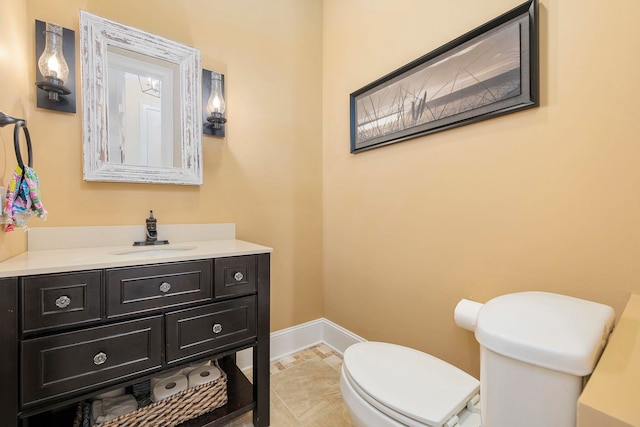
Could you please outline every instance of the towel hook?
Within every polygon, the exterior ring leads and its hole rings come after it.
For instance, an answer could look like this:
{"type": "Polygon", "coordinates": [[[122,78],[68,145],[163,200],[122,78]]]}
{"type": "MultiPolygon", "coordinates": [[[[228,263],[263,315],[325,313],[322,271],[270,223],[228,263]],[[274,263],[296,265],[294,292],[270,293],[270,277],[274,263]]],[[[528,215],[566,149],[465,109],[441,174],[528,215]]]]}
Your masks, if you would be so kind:
{"type": "Polygon", "coordinates": [[[0,110],[0,127],[3,127],[9,124],[13,124],[19,122],[17,121],[21,121],[25,122],[25,120],[12,117],[0,110]]]}
{"type": "Polygon", "coordinates": [[[19,136],[20,132],[20,128],[22,128],[25,138],[27,146],[28,156],[28,161],[27,165],[31,168],[33,164],[33,160],[32,147],[30,137],[26,124],[23,120],[19,120],[15,123],[14,132],[14,145],[16,156],[17,161],[20,168],[24,171],[24,165],[20,149],[20,140],[19,136]]]}
{"type": "Polygon", "coordinates": [[[22,128],[24,133],[28,152],[28,166],[32,168],[33,158],[32,147],[29,132],[26,126],[26,120],[13,117],[0,110],[0,128],[10,124],[14,124],[14,145],[17,162],[20,167],[24,172],[24,164],[20,150],[20,143],[19,136],[20,128],[22,128]]]}

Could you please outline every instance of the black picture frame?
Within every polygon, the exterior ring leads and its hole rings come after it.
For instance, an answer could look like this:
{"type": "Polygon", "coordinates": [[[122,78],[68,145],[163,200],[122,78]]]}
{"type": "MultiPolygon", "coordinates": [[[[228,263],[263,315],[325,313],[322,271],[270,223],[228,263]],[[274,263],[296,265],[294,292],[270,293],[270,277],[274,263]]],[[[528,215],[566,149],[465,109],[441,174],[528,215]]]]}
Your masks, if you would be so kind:
{"type": "Polygon", "coordinates": [[[351,154],[359,152],[534,107],[539,106],[538,0],[530,0],[511,10],[350,94],[350,124],[351,154]]]}

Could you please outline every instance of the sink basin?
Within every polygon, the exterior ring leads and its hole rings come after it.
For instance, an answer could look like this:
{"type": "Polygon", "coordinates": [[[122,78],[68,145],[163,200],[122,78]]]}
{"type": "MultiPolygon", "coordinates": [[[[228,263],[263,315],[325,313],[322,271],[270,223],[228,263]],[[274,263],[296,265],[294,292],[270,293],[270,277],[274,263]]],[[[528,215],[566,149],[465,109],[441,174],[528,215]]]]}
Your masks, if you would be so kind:
{"type": "Polygon", "coordinates": [[[196,248],[196,246],[177,246],[173,247],[144,247],[114,252],[111,254],[116,255],[136,255],[140,256],[161,255],[168,255],[180,253],[186,251],[192,250],[196,248]]]}

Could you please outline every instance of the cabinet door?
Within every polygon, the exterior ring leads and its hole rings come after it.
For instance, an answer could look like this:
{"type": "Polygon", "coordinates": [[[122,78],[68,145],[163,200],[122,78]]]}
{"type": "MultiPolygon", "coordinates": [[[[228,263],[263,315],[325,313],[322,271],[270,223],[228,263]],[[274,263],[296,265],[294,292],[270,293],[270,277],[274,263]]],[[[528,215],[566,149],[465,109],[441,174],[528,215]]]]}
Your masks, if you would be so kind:
{"type": "Polygon", "coordinates": [[[256,296],[250,296],[219,303],[211,304],[201,307],[169,313],[166,316],[166,326],[167,330],[166,343],[166,354],[168,363],[175,362],[190,357],[237,345],[255,339],[256,333],[256,296]]]}
{"type": "Polygon", "coordinates": [[[107,302],[107,317],[111,318],[130,314],[151,312],[181,305],[210,301],[212,295],[211,260],[198,261],[173,263],[167,264],[110,269],[106,270],[107,302]]]}
{"type": "Polygon", "coordinates": [[[162,366],[162,316],[155,316],[139,320],[129,321],[106,326],[90,328],[80,331],[26,340],[22,342],[22,355],[21,376],[22,386],[21,401],[24,406],[38,403],[73,392],[96,388],[128,378],[162,366]]]}
{"type": "Polygon", "coordinates": [[[84,272],[68,273],[26,277],[22,279],[23,333],[40,331],[63,326],[67,326],[101,320],[102,272],[97,270],[84,272]]]}

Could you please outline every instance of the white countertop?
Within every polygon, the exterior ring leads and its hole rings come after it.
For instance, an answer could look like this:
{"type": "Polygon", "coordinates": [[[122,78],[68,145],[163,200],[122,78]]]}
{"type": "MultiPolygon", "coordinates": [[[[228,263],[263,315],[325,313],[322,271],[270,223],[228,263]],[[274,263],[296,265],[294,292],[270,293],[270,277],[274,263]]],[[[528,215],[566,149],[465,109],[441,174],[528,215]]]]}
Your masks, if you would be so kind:
{"type": "Polygon", "coordinates": [[[235,239],[235,227],[231,224],[216,225],[206,224],[200,225],[164,226],[165,237],[162,233],[163,229],[158,227],[160,240],[170,236],[170,243],[166,245],[132,246],[133,240],[144,240],[131,238],[131,229],[135,230],[134,237],[144,237],[143,227],[91,227],[34,229],[33,236],[29,235],[29,247],[38,249],[27,251],[0,263],[0,278],[106,268],[140,265],[265,253],[272,253],[272,248],[235,239]],[[96,242],[110,243],[108,246],[99,246],[96,242]],[[180,237],[187,237],[195,240],[182,241],[180,237]],[[85,241],[90,247],[82,246],[85,241]]]}
{"type": "Polygon", "coordinates": [[[73,271],[150,264],[169,262],[265,253],[269,253],[273,250],[267,247],[239,240],[221,240],[186,242],[164,245],[136,247],[130,246],[116,246],[28,251],[0,263],[0,277],[8,277],[73,271]],[[157,252],[165,249],[188,249],[169,252],[157,252]]]}

